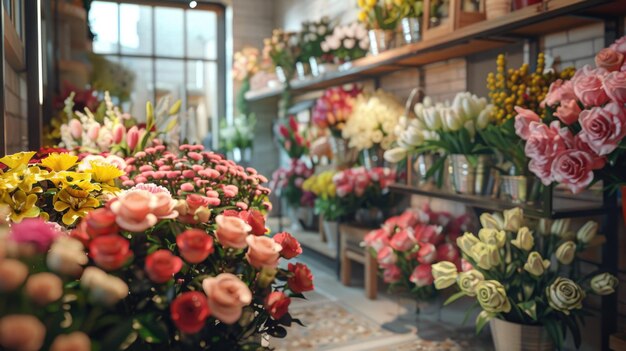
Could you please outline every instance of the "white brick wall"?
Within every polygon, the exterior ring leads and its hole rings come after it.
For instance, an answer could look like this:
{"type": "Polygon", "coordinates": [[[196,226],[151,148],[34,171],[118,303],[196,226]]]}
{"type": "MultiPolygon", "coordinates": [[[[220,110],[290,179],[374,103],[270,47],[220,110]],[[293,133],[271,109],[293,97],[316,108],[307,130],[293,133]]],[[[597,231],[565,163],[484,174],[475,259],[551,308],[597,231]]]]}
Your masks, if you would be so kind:
{"type": "Polygon", "coordinates": [[[574,66],[579,68],[587,64],[594,65],[593,59],[595,55],[600,49],[604,48],[604,28],[603,24],[599,23],[568,30],[544,36],[542,42],[546,54],[551,55],[561,63],[561,67],[574,66]]]}

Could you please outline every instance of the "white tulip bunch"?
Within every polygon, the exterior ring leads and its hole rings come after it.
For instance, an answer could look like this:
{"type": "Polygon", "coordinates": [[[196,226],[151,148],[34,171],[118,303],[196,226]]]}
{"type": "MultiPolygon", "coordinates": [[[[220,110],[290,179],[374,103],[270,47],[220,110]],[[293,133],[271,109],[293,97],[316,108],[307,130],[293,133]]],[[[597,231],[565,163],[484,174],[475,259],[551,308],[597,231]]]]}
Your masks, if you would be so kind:
{"type": "Polygon", "coordinates": [[[351,116],[347,121],[343,129],[342,134],[343,138],[349,140],[349,145],[359,150],[369,149],[378,144],[383,150],[387,150],[396,140],[395,130],[399,117],[403,113],[403,108],[394,96],[381,90],[377,90],[374,94],[363,94],[358,96],[354,103],[351,116]]]}
{"type": "Polygon", "coordinates": [[[395,131],[398,142],[396,147],[387,151],[384,158],[390,162],[398,162],[405,158],[408,153],[424,146],[428,147],[428,141],[437,141],[441,139],[441,134],[455,132],[465,129],[468,133],[472,141],[474,141],[477,131],[482,130],[491,122],[491,111],[493,106],[487,103],[486,98],[480,98],[468,92],[463,92],[457,94],[452,102],[434,103],[430,97],[426,97],[423,102],[415,105],[414,110],[416,118],[401,117],[395,131]]]}

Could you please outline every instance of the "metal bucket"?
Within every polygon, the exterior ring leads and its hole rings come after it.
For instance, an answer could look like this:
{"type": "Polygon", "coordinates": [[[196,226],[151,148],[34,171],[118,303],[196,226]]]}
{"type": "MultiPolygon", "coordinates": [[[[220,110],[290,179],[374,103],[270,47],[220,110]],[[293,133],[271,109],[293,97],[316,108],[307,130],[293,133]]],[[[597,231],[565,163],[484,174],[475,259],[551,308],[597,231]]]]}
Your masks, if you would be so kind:
{"type": "Polygon", "coordinates": [[[348,146],[348,142],[344,139],[332,136],[329,139],[330,144],[333,155],[333,162],[337,169],[345,169],[351,167],[354,163],[358,157],[358,153],[355,149],[348,146]]]}
{"type": "Polygon", "coordinates": [[[500,199],[511,201],[513,203],[525,203],[534,202],[537,198],[538,193],[535,189],[536,178],[525,176],[516,176],[504,175],[500,177],[500,199]]]}
{"type": "Polygon", "coordinates": [[[492,190],[493,185],[490,166],[490,157],[487,155],[469,155],[464,155],[454,154],[449,156],[450,164],[450,176],[454,190],[459,194],[476,195],[490,195],[494,192],[492,190]],[[470,162],[471,158],[475,162],[470,162]]]}
{"type": "Polygon", "coordinates": [[[370,48],[370,53],[373,55],[377,55],[391,48],[394,37],[394,32],[390,30],[373,29],[369,30],[370,48]]]}
{"type": "Polygon", "coordinates": [[[554,345],[547,332],[544,327],[518,324],[495,318],[490,321],[490,326],[492,334],[494,346],[496,351],[524,351],[528,350],[539,351],[551,351],[555,349],[554,345]]]}
{"type": "Polygon", "coordinates": [[[420,41],[421,37],[421,29],[420,20],[417,18],[402,18],[401,23],[402,30],[404,42],[405,44],[409,44],[414,43],[420,41]]]}

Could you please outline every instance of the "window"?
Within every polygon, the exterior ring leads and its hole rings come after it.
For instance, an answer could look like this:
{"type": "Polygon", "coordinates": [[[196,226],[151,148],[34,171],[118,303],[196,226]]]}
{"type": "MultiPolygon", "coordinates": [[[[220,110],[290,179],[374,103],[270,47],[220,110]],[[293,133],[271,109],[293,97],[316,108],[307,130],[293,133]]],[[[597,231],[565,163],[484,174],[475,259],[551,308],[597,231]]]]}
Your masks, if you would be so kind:
{"type": "Polygon", "coordinates": [[[217,76],[225,72],[224,52],[223,23],[223,9],[214,5],[200,6],[194,9],[183,7],[175,3],[156,6],[139,1],[133,2],[93,1],[89,16],[91,28],[95,35],[93,50],[96,54],[104,55],[109,60],[120,64],[135,74],[135,78],[129,106],[123,106],[133,115],[141,119],[145,114],[145,101],[150,100],[155,101],[164,96],[169,95],[174,99],[182,99],[184,111],[192,111],[186,115],[191,119],[185,128],[196,135],[188,135],[190,141],[202,141],[210,131],[218,125],[218,119],[224,115],[225,103],[225,77],[217,76]]]}

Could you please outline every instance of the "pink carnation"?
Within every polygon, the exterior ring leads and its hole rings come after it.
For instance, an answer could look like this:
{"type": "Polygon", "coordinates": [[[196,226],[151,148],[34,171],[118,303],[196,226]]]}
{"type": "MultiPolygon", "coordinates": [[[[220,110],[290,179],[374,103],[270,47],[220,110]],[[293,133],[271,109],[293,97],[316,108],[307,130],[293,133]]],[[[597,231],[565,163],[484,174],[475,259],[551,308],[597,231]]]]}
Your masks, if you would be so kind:
{"type": "Polygon", "coordinates": [[[52,223],[45,222],[44,220],[37,218],[27,218],[18,223],[13,224],[11,228],[10,237],[12,240],[18,243],[27,243],[34,244],[41,253],[47,251],[53,241],[62,234],[54,227],[52,223]]]}

